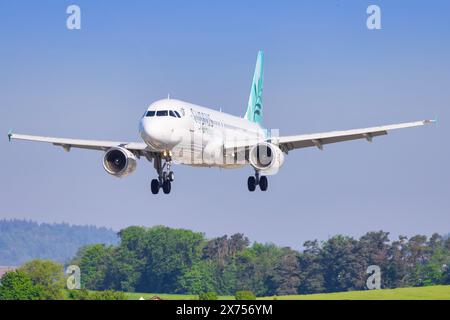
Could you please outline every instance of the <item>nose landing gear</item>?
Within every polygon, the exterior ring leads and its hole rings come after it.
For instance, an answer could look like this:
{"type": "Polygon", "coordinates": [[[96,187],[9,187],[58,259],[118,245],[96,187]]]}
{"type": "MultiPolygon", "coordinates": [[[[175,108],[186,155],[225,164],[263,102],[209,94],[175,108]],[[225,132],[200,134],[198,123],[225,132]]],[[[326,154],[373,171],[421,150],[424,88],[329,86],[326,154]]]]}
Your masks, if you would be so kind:
{"type": "Polygon", "coordinates": [[[268,188],[268,180],[266,176],[260,176],[259,172],[257,170],[255,173],[255,176],[251,176],[249,177],[247,183],[248,189],[251,193],[252,192],[256,190],[256,187],[258,184],[261,190],[262,191],[266,191],[268,188]]]}
{"type": "Polygon", "coordinates": [[[164,158],[159,155],[154,158],[154,167],[158,174],[158,178],[151,181],[151,192],[158,195],[159,189],[163,189],[164,194],[169,194],[171,190],[171,182],[173,182],[175,177],[174,173],[171,169],[172,160],[170,154],[164,157],[164,158]],[[162,163],[164,159],[164,164],[162,163]]]}

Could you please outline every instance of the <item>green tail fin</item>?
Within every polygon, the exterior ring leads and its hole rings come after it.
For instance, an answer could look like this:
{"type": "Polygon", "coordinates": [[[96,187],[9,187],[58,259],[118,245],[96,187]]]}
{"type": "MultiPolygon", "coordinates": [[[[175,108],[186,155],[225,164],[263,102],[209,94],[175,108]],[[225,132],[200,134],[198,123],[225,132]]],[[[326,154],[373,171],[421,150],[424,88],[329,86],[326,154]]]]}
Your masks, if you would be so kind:
{"type": "Polygon", "coordinates": [[[247,110],[244,118],[252,122],[262,125],[263,113],[262,115],[263,107],[262,94],[263,90],[264,66],[264,55],[263,51],[259,51],[258,54],[255,68],[251,90],[248,102],[247,110]]]}

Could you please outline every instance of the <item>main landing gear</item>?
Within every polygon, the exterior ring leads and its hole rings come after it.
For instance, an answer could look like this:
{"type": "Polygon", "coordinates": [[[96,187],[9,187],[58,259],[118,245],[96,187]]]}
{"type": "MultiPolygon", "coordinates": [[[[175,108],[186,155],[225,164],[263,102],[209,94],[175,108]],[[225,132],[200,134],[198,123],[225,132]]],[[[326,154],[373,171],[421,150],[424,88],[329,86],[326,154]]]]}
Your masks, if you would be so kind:
{"type": "Polygon", "coordinates": [[[159,189],[163,190],[164,194],[169,194],[171,190],[171,182],[173,182],[175,177],[174,173],[171,169],[172,160],[170,154],[163,153],[163,155],[159,155],[154,158],[154,167],[158,174],[158,178],[151,181],[151,192],[158,195],[159,189]],[[164,164],[163,162],[164,159],[164,164]]]}
{"type": "Polygon", "coordinates": [[[255,176],[251,176],[249,177],[247,182],[248,190],[251,192],[255,191],[257,184],[260,187],[261,191],[266,191],[268,187],[268,180],[266,176],[260,176],[259,172],[257,170],[255,173],[255,176]]]}

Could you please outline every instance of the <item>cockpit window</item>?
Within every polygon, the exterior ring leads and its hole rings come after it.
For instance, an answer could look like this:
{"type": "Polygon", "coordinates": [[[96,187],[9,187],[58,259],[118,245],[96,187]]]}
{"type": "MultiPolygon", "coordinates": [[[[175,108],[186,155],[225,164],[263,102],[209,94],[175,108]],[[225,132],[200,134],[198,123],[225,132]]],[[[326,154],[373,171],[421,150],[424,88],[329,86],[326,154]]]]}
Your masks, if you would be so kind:
{"type": "Polygon", "coordinates": [[[168,111],[166,110],[160,110],[156,112],[156,116],[166,116],[168,115],[168,111]]]}
{"type": "Polygon", "coordinates": [[[147,111],[145,115],[147,117],[148,117],[159,116],[157,117],[169,116],[177,118],[181,118],[180,114],[177,111],[173,110],[159,110],[157,111],[147,111]]]}

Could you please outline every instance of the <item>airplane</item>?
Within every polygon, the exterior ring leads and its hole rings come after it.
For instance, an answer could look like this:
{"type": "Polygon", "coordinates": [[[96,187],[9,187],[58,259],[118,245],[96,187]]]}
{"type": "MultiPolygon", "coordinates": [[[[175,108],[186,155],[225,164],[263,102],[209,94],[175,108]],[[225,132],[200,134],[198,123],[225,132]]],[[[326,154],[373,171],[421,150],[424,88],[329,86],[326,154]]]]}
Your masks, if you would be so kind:
{"type": "Polygon", "coordinates": [[[161,188],[165,194],[169,194],[175,177],[172,167],[173,163],[201,167],[238,168],[251,165],[255,173],[246,179],[248,191],[255,192],[257,185],[262,192],[268,189],[268,175],[276,174],[283,164],[286,156],[291,150],[309,147],[316,147],[323,151],[323,145],[358,139],[364,139],[371,142],[374,137],[385,135],[391,130],[434,124],[435,120],[426,120],[358,129],[286,136],[280,136],[277,130],[268,130],[263,127],[263,102],[262,98],[264,73],[264,54],[259,50],[245,116],[240,117],[187,102],[170,98],[159,100],[149,105],[139,122],[139,131],[142,142],[123,142],[71,139],[18,134],[9,131],[8,136],[9,140],[24,140],[51,143],[69,152],[72,148],[80,148],[104,151],[103,166],[106,172],[117,177],[124,177],[136,170],[137,160],[143,157],[154,164],[157,175],[151,182],[151,192],[156,195],[161,188]]]}

